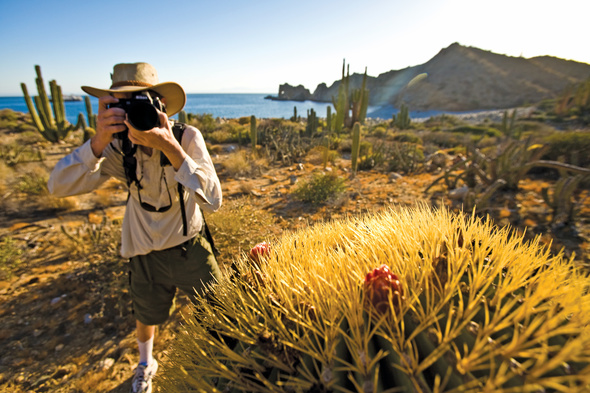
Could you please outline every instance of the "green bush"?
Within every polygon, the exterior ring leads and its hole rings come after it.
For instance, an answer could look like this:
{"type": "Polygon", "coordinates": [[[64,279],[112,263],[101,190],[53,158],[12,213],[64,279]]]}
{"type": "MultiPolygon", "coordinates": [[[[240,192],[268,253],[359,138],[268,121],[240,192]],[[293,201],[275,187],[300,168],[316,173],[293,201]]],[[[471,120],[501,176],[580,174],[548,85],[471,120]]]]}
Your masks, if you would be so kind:
{"type": "Polygon", "coordinates": [[[386,135],[387,137],[387,128],[386,128],[382,126],[377,126],[371,131],[371,135],[377,138],[384,138],[386,135]]]}
{"type": "Polygon", "coordinates": [[[421,147],[415,144],[405,143],[397,143],[391,151],[391,157],[388,162],[388,171],[401,172],[408,174],[415,173],[425,160],[424,152],[421,147]]]}
{"type": "Polygon", "coordinates": [[[359,150],[359,154],[360,156],[365,155],[369,155],[371,154],[373,150],[373,146],[371,142],[364,140],[360,142],[359,150]]]}
{"type": "Polygon", "coordinates": [[[454,128],[450,130],[450,132],[457,133],[466,134],[479,135],[483,135],[495,137],[502,137],[502,132],[497,129],[488,127],[474,126],[460,126],[454,128]]]}
{"type": "Polygon", "coordinates": [[[215,119],[212,114],[190,114],[189,112],[188,116],[190,124],[198,128],[202,133],[207,134],[213,132],[217,127],[217,123],[215,119]]]}
{"type": "Polygon", "coordinates": [[[294,191],[294,196],[301,201],[313,204],[318,205],[337,198],[346,190],[345,180],[332,173],[316,173],[310,180],[302,182],[294,191]]]}
{"type": "Polygon", "coordinates": [[[567,163],[579,166],[586,167],[590,167],[590,157],[587,152],[590,152],[590,132],[571,131],[569,132],[561,132],[555,133],[545,138],[543,141],[549,145],[549,149],[544,158],[551,160],[560,160],[562,156],[565,158],[567,163]]]}
{"type": "Polygon", "coordinates": [[[410,133],[398,133],[394,135],[392,139],[397,142],[402,142],[400,143],[406,142],[411,143],[422,144],[422,142],[421,138],[414,134],[410,133]]]}
{"type": "Polygon", "coordinates": [[[29,172],[22,175],[17,179],[15,187],[17,191],[30,196],[39,196],[48,194],[47,185],[47,176],[44,174],[40,174],[36,172],[29,172]]]}
{"type": "Polygon", "coordinates": [[[22,262],[21,257],[23,252],[22,250],[11,237],[5,237],[0,240],[0,279],[8,278],[12,276],[14,271],[22,262]]]}

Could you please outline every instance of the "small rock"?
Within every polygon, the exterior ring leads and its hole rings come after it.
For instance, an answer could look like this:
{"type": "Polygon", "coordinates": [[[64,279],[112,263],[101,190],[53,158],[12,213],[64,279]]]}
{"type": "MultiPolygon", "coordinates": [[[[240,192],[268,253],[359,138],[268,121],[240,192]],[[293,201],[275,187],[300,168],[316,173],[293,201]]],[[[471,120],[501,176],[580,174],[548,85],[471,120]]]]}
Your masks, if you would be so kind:
{"type": "Polygon", "coordinates": [[[92,321],[92,316],[90,314],[86,314],[84,317],[84,324],[90,324],[92,321]]]}
{"type": "Polygon", "coordinates": [[[58,303],[64,298],[68,295],[64,294],[58,297],[53,298],[51,301],[51,305],[54,305],[58,303]]]}
{"type": "Polygon", "coordinates": [[[390,183],[391,182],[394,182],[401,178],[402,176],[402,175],[396,172],[392,172],[388,175],[390,183]]]}
{"type": "Polygon", "coordinates": [[[61,352],[59,351],[63,350],[64,346],[63,344],[59,344],[55,347],[55,351],[57,352],[61,352]]]}
{"type": "Polygon", "coordinates": [[[298,163],[297,165],[297,169],[301,171],[304,170],[304,165],[302,163],[298,163]]]}
{"type": "Polygon", "coordinates": [[[455,200],[460,200],[464,199],[467,195],[470,189],[466,186],[464,186],[459,188],[449,191],[448,196],[450,199],[455,200]]]}
{"type": "Polygon", "coordinates": [[[114,365],[115,361],[113,358],[109,358],[107,357],[99,362],[98,366],[99,370],[107,370],[111,368],[114,365]]]}
{"type": "Polygon", "coordinates": [[[291,175],[289,178],[291,186],[292,185],[293,185],[297,183],[298,179],[298,177],[294,175],[291,175]]]}

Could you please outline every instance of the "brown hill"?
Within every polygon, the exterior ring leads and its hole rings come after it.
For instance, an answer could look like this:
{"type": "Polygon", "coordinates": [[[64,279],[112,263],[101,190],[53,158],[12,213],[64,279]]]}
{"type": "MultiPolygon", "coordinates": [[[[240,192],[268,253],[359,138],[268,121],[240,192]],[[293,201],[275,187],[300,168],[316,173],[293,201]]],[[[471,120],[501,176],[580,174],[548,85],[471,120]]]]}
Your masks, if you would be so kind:
{"type": "MultiPolygon", "coordinates": [[[[371,105],[378,106],[390,105],[398,108],[403,102],[413,110],[469,111],[473,110],[509,108],[538,102],[558,95],[568,86],[590,78],[590,64],[546,56],[530,58],[512,57],[454,43],[441,51],[428,62],[420,65],[384,73],[376,77],[369,76],[367,84],[371,92],[371,105]],[[408,84],[419,75],[423,77],[414,83],[408,84]]],[[[307,100],[331,102],[337,91],[341,81],[337,80],[329,88],[325,83],[319,84],[313,94],[302,86],[295,88],[287,84],[281,85],[277,99],[288,100],[307,100]]],[[[354,73],[351,77],[351,88],[360,87],[362,75],[354,73]]]]}

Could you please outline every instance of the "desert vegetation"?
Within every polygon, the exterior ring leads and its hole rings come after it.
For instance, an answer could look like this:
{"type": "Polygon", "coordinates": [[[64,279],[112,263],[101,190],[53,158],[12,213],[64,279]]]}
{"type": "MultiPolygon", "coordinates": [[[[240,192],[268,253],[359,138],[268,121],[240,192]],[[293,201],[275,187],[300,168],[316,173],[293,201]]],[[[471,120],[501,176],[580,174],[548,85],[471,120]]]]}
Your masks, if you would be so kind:
{"type": "MultiPolygon", "coordinates": [[[[209,114],[180,113],[184,121],[201,129],[223,184],[224,207],[207,217],[228,277],[237,270],[250,288],[247,249],[264,240],[283,250],[292,239],[309,236],[314,225],[332,232],[341,220],[355,227],[377,225],[362,218],[422,205],[420,216],[429,214],[425,206],[462,218],[481,230],[454,221],[440,229],[430,244],[423,234],[409,242],[423,245],[427,251],[394,243],[417,264],[422,257],[449,262],[449,285],[438,279],[444,289],[420,292],[419,284],[427,280],[427,271],[408,271],[389,261],[389,269],[396,269],[405,300],[389,318],[410,318],[426,331],[435,327],[448,353],[456,336],[463,336],[463,318],[451,335],[431,318],[438,311],[434,302],[421,303],[420,296],[447,299],[439,304],[448,314],[460,304],[459,283],[466,273],[469,297],[485,292],[492,300],[499,296],[473,283],[478,274],[498,280],[497,287],[508,284],[509,292],[521,291],[524,300],[546,277],[525,269],[514,282],[507,282],[499,268],[513,266],[506,246],[519,255],[534,254],[545,275],[568,271],[582,295],[590,257],[590,164],[588,156],[590,136],[586,111],[576,103],[564,108],[565,95],[532,108],[511,110],[468,119],[443,114],[418,123],[405,109],[391,119],[363,118],[362,90],[356,93],[354,103],[335,102],[335,108],[357,106],[354,119],[339,112],[296,114],[291,119],[218,119],[209,114]],[[467,266],[458,258],[483,244],[503,256],[490,272],[482,270],[486,255],[467,266]],[[464,246],[459,246],[453,224],[463,228],[464,246]],[[494,240],[494,227],[513,240],[494,240]],[[448,232],[446,244],[439,234],[448,232]]],[[[118,256],[119,233],[126,195],[122,185],[113,180],[89,195],[60,199],[47,195],[46,178],[57,161],[92,134],[92,127],[74,127],[55,141],[43,135],[32,116],[6,110],[0,111],[0,185],[1,199],[0,263],[1,339],[0,387],[9,391],[87,391],[90,386],[101,391],[127,391],[125,383],[135,363],[130,306],[127,296],[125,261],[118,256]]],[[[329,391],[338,386],[329,378],[321,385],[322,370],[332,359],[325,349],[312,356],[307,348],[309,366],[302,372],[295,363],[275,362],[280,371],[272,384],[304,391],[329,391]]],[[[318,309],[322,316],[312,323],[309,316],[293,321],[301,328],[301,322],[349,343],[384,335],[382,322],[377,322],[371,335],[342,335],[341,317],[328,307],[318,309]]],[[[514,382],[515,375],[543,365],[513,356],[500,360],[501,350],[488,348],[481,353],[488,363],[497,360],[503,373],[494,374],[494,387],[514,382]]],[[[193,311],[181,295],[176,313],[168,324],[161,326],[156,347],[163,361],[170,355],[170,342],[183,331],[181,317],[205,312],[217,303],[193,311]]],[[[261,272],[272,277],[263,291],[254,292],[252,300],[278,291],[273,280],[281,274],[273,266],[291,253],[272,251],[268,270],[259,265],[261,272]]],[[[399,366],[418,379],[418,371],[430,373],[438,359],[425,357],[417,350],[414,363],[399,366]]],[[[359,359],[350,359],[350,391],[365,386],[370,367],[361,372],[359,359]]],[[[584,349],[579,358],[562,357],[565,362],[587,361],[588,346],[575,329],[564,328],[584,349]]],[[[428,378],[427,387],[451,386],[453,375],[428,378]]],[[[272,371],[256,360],[248,360],[248,376],[272,371]]],[[[239,336],[244,351],[265,332],[252,331],[250,336],[239,336]]],[[[561,385],[589,383],[555,370],[561,385]]],[[[233,373],[231,386],[248,391],[266,389],[251,381],[241,387],[233,373]]],[[[353,265],[348,268],[359,283],[371,267],[353,265]]],[[[283,338],[272,329],[267,337],[271,355],[283,338]]],[[[263,317],[287,322],[261,301],[263,317]]],[[[388,345],[419,348],[415,336],[388,345]]],[[[467,346],[482,345],[487,319],[477,322],[481,336],[467,346]]],[[[523,325],[547,315],[540,313],[513,323],[523,325]]],[[[475,390],[488,374],[478,373],[471,383],[475,390]]],[[[565,310],[548,317],[557,328],[565,310]]],[[[541,352],[543,335],[528,349],[541,352]]],[[[509,341],[500,334],[494,338],[502,349],[509,341]]],[[[207,386],[220,386],[217,373],[212,376],[207,386]]],[[[291,294],[282,292],[277,304],[282,305],[291,294]]],[[[555,287],[555,296],[566,296],[565,288],[555,287]]],[[[319,307],[313,297],[304,299],[310,306],[319,307]]],[[[377,350],[383,360],[395,355],[377,350]]],[[[356,321],[361,324],[362,308],[357,308],[356,321]]],[[[551,303],[557,298],[547,297],[536,301],[551,303]]],[[[297,310],[286,307],[288,320],[297,310]]],[[[201,336],[205,327],[194,326],[201,336]]],[[[197,344],[183,340],[185,347],[197,344]]],[[[409,382],[425,387],[419,380],[409,382]]]]}

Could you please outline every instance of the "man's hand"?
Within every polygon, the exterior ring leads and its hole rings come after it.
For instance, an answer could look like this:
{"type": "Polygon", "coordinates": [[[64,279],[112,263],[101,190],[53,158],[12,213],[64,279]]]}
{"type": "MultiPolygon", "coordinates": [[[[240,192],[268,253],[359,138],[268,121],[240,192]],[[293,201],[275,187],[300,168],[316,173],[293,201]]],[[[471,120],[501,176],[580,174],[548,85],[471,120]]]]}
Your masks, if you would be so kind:
{"type": "Polygon", "coordinates": [[[97,158],[101,157],[103,150],[113,141],[115,133],[125,131],[126,127],[125,122],[126,114],[124,110],[120,108],[108,108],[109,104],[117,103],[119,100],[113,96],[107,95],[99,98],[99,108],[97,120],[96,134],[92,137],[91,142],[92,151],[97,158]]]}
{"type": "Polygon", "coordinates": [[[150,130],[140,131],[132,127],[128,121],[124,121],[129,129],[129,138],[132,143],[161,151],[161,152],[167,156],[174,169],[178,170],[186,157],[186,153],[174,136],[171,126],[165,113],[159,112],[160,127],[156,127],[150,130]]]}

